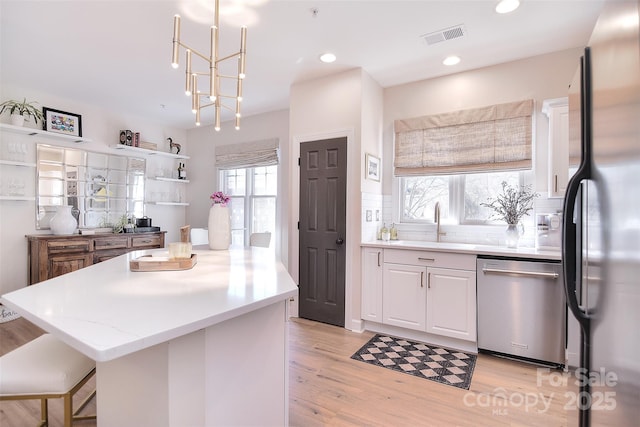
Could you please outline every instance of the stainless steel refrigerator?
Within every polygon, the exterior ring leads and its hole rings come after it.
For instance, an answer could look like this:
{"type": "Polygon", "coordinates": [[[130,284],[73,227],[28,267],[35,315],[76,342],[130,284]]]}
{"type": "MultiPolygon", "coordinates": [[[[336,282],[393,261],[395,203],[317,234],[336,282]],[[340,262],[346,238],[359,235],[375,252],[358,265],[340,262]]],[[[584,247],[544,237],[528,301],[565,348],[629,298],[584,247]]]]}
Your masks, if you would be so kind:
{"type": "Polygon", "coordinates": [[[570,89],[570,157],[579,159],[577,170],[571,179],[565,197],[562,251],[567,302],[570,313],[579,321],[581,332],[580,365],[567,381],[571,389],[566,393],[570,425],[591,426],[637,426],[640,421],[640,43],[639,18],[640,1],[611,0],[606,3],[582,58],[579,71],[570,89]]]}

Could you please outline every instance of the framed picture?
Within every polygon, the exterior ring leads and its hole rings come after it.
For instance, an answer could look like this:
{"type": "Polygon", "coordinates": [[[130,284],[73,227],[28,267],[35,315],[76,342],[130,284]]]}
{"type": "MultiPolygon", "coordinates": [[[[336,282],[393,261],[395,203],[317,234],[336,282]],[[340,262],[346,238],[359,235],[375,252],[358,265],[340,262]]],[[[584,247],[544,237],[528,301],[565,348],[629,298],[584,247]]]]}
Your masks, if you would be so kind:
{"type": "Polygon", "coordinates": [[[82,137],[82,132],[81,115],[52,109],[47,107],[43,107],[44,123],[44,130],[47,131],[73,136],[82,137]]]}
{"type": "Polygon", "coordinates": [[[381,170],[380,160],[379,158],[368,153],[366,153],[366,160],[365,158],[366,166],[366,170],[365,175],[366,179],[368,179],[376,181],[380,181],[381,170]]]}

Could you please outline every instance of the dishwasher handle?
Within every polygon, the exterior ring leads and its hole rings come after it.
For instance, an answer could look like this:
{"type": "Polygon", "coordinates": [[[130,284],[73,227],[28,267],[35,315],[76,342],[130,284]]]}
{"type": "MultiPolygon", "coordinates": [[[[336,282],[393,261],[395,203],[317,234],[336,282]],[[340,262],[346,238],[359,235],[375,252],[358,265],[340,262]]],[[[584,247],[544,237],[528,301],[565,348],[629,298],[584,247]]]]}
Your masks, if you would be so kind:
{"type": "Polygon", "coordinates": [[[500,269],[494,268],[490,268],[484,267],[482,270],[483,273],[488,274],[499,274],[512,275],[532,277],[557,279],[559,276],[559,274],[554,272],[538,272],[532,271],[510,270],[500,269]]]}

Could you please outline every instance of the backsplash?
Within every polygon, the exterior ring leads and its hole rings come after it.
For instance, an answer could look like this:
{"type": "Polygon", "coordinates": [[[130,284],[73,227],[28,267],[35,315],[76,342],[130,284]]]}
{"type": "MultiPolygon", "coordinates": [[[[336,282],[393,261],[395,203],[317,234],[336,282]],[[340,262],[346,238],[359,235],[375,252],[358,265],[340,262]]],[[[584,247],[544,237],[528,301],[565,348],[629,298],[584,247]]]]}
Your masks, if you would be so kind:
{"type": "MultiPolygon", "coordinates": [[[[362,193],[362,242],[376,241],[377,232],[383,224],[390,226],[393,221],[392,196],[367,193],[362,193]]],[[[441,231],[447,233],[440,238],[444,242],[467,243],[487,245],[506,245],[505,233],[506,225],[461,225],[441,224],[441,231]]],[[[562,211],[563,200],[559,198],[538,198],[535,202],[533,213],[527,217],[523,223],[525,231],[523,236],[521,236],[519,245],[523,247],[534,247],[536,232],[535,213],[553,213],[562,211]]],[[[435,241],[436,237],[435,224],[396,223],[399,240],[435,241]]]]}

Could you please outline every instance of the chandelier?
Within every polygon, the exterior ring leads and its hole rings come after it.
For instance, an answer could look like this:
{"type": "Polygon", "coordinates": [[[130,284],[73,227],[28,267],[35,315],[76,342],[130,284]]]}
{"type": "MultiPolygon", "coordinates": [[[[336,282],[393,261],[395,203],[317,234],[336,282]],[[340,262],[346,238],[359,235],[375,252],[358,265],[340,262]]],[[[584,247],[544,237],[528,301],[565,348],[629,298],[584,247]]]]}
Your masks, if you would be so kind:
{"type": "Polygon", "coordinates": [[[240,43],[239,51],[223,57],[219,57],[219,0],[215,0],[213,24],[210,29],[210,53],[206,55],[188,46],[180,40],[180,16],[175,14],[174,19],[172,63],[173,68],[179,68],[179,61],[180,47],[185,48],[185,94],[191,97],[192,112],[196,115],[195,124],[199,127],[201,109],[211,106],[215,107],[215,130],[220,131],[220,116],[221,108],[225,108],[231,111],[235,111],[235,128],[239,130],[240,120],[240,103],[242,99],[242,83],[245,76],[246,41],[247,30],[246,26],[241,26],[240,43]],[[225,61],[237,58],[238,66],[237,75],[226,75],[220,74],[220,64],[225,61]],[[236,80],[236,92],[233,96],[220,93],[220,79],[236,80]],[[192,55],[202,58],[208,65],[208,70],[203,72],[193,71],[192,66],[192,55]],[[198,89],[198,81],[200,77],[207,77],[209,90],[206,94],[198,89]],[[222,103],[222,98],[235,100],[235,106],[231,107],[222,103]]]}

